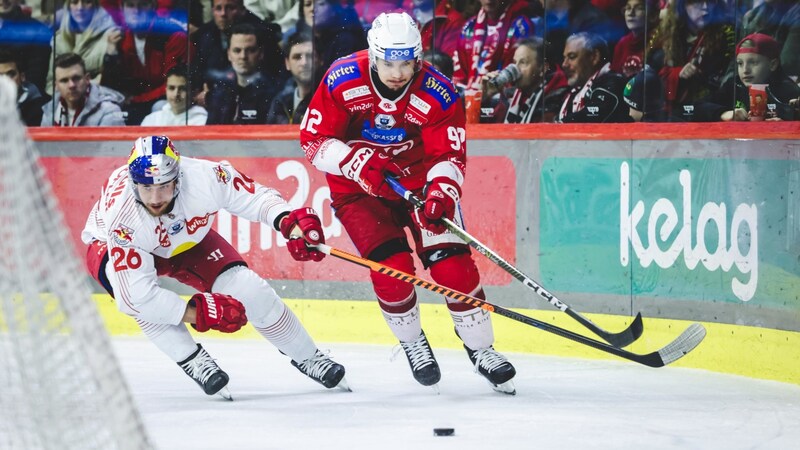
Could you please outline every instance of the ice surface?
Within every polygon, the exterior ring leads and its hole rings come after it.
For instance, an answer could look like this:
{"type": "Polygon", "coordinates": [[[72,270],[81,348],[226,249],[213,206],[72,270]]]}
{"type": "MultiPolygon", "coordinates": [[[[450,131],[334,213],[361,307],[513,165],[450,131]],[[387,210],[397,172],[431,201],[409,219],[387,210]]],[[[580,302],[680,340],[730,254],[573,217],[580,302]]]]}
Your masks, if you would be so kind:
{"type": "Polygon", "coordinates": [[[235,401],[206,396],[194,382],[144,338],[114,338],[114,345],[152,439],[160,449],[460,449],[705,449],[792,449],[800,443],[800,386],[698,370],[669,367],[654,369],[623,361],[599,361],[520,354],[506,354],[517,368],[516,397],[496,393],[472,368],[464,351],[434,348],[442,370],[441,395],[414,382],[403,354],[391,362],[392,347],[348,344],[319,344],[323,350],[330,349],[334,359],[345,365],[352,394],[338,389],[326,390],[297,371],[286,358],[265,340],[200,340],[231,378],[230,389],[235,401]],[[434,437],[433,428],[455,428],[455,436],[434,437]]]}

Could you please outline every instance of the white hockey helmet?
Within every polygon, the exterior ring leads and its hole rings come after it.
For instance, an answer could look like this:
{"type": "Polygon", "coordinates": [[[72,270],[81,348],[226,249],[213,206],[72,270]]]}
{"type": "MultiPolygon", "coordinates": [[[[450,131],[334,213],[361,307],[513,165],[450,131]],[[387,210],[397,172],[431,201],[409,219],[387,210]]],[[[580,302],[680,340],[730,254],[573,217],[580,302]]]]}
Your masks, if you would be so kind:
{"type": "Polygon", "coordinates": [[[367,37],[369,48],[368,52],[371,66],[374,70],[378,57],[387,61],[415,60],[417,64],[417,71],[421,66],[422,45],[420,32],[413,18],[404,12],[400,13],[382,13],[374,19],[367,37]]]}

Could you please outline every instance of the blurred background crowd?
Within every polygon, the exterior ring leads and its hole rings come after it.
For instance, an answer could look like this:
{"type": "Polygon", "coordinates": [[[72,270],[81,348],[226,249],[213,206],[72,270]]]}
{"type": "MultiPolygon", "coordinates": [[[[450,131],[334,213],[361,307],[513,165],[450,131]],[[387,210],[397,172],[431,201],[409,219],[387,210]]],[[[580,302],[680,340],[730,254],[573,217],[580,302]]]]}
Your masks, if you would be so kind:
{"type": "Polygon", "coordinates": [[[424,58],[452,80],[464,99],[470,123],[591,123],[643,121],[660,122],[765,121],[800,120],[798,77],[800,73],[800,0],[0,0],[0,74],[17,81],[20,113],[28,126],[80,126],[246,124],[299,124],[311,95],[334,60],[367,47],[366,33],[378,13],[405,11],[417,19],[423,38],[424,58]]]}

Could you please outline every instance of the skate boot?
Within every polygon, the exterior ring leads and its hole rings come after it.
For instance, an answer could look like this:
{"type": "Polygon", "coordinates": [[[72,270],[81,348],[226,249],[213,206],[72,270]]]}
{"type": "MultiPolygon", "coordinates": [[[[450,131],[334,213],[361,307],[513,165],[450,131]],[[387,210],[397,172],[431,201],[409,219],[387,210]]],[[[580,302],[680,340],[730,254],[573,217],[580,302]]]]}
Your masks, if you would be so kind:
{"type": "Polygon", "coordinates": [[[432,386],[439,382],[441,378],[441,374],[440,369],[431,348],[423,331],[417,339],[411,342],[399,342],[406,355],[415,380],[424,386],[432,386]]]}
{"type": "Polygon", "coordinates": [[[232,400],[231,395],[226,386],[229,381],[229,377],[215,362],[201,345],[197,343],[197,350],[185,360],[177,363],[187,375],[191,377],[203,390],[208,395],[218,394],[228,400],[232,400]]]}
{"type": "Polygon", "coordinates": [[[331,359],[326,353],[317,350],[314,356],[299,363],[292,359],[291,364],[310,378],[329,389],[337,386],[346,391],[351,391],[345,379],[345,368],[331,359]]]}
{"type": "Polygon", "coordinates": [[[491,346],[483,349],[473,350],[464,345],[469,357],[477,372],[487,379],[495,391],[512,395],[516,393],[512,380],[516,373],[515,369],[511,363],[501,354],[495,350],[491,346]]]}

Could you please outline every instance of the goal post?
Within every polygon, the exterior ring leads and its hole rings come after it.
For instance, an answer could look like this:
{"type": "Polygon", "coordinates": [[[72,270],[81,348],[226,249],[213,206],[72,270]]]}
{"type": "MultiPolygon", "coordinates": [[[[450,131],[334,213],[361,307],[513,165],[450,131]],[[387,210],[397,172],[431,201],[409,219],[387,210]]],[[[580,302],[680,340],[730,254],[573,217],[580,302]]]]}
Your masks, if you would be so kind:
{"type": "Polygon", "coordinates": [[[49,181],[38,159],[38,154],[18,116],[16,86],[8,77],[0,77],[0,244],[0,449],[146,449],[152,447],[96,306],[92,299],[81,257],[76,253],[49,181]]]}

